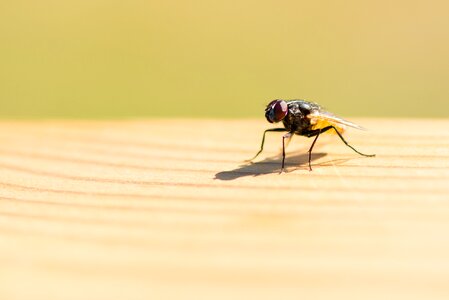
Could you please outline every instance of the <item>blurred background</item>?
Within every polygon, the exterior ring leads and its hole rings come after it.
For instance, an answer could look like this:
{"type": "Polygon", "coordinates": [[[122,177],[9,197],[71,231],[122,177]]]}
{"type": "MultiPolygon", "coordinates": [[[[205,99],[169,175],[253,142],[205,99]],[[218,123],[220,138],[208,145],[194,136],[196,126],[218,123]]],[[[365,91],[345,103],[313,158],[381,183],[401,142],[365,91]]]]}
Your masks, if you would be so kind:
{"type": "Polygon", "coordinates": [[[1,0],[0,7],[0,118],[101,118],[166,117],[263,117],[263,109],[270,100],[276,98],[300,98],[318,102],[337,114],[346,116],[449,117],[449,1],[382,0],[378,1],[343,0],[339,1],[247,1],[188,1],[40,0],[1,0]]]}

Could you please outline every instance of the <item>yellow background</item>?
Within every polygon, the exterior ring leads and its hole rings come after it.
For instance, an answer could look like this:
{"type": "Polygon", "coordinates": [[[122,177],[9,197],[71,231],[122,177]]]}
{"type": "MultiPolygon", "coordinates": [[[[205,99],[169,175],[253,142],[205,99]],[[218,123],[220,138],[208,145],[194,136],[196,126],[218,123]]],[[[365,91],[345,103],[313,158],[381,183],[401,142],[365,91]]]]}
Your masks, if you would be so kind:
{"type": "Polygon", "coordinates": [[[316,101],[341,116],[394,116],[449,117],[449,1],[355,1],[172,1],[40,0],[0,1],[0,116],[6,118],[104,118],[192,116],[209,117],[263,117],[264,106],[273,98],[299,98],[316,101]]]}

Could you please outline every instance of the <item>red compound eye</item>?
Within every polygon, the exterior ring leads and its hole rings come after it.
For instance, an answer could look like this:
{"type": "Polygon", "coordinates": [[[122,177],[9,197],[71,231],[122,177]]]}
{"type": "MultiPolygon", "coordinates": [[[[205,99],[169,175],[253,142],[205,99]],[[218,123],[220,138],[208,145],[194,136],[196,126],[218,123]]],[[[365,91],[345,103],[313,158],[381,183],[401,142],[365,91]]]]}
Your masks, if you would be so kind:
{"type": "Polygon", "coordinates": [[[287,103],[283,100],[274,100],[268,104],[265,115],[267,119],[270,123],[275,123],[280,121],[285,118],[288,112],[288,108],[287,103]]]}
{"type": "Polygon", "coordinates": [[[266,110],[267,111],[273,108],[271,107],[278,101],[280,100],[274,100],[272,101],[267,105],[266,110]]]}

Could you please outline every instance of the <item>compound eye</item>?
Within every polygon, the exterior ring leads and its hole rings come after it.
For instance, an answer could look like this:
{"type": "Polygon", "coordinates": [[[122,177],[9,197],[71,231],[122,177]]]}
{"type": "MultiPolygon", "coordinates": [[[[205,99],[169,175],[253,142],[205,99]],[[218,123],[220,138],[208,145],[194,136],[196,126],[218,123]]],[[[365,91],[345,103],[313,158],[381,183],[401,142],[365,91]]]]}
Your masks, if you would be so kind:
{"type": "Polygon", "coordinates": [[[278,101],[280,100],[274,100],[270,102],[267,106],[265,110],[266,111],[271,110],[269,109],[273,109],[274,104],[278,101]]]}
{"type": "Polygon", "coordinates": [[[287,103],[283,100],[276,100],[273,106],[272,106],[274,111],[273,118],[272,122],[278,122],[285,118],[286,114],[287,116],[288,108],[287,103]]]}
{"type": "Polygon", "coordinates": [[[273,123],[279,122],[283,119],[284,119],[288,112],[288,106],[285,100],[273,100],[268,104],[266,109],[265,110],[265,116],[268,122],[273,123]]]}

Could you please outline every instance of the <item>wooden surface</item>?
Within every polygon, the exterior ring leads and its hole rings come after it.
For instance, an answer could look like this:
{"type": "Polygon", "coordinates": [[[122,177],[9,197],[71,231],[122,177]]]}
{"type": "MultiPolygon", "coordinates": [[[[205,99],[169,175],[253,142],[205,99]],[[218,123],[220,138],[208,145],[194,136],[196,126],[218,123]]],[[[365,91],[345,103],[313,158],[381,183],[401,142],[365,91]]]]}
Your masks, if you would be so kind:
{"type": "Polygon", "coordinates": [[[258,150],[262,132],[271,125],[261,120],[220,121],[204,120],[88,122],[66,121],[36,122],[0,122],[0,299],[250,299],[381,299],[449,299],[449,120],[355,120],[370,131],[349,130],[346,134],[348,141],[362,152],[378,154],[375,158],[360,157],[342,144],[336,136],[320,137],[316,147],[312,172],[308,172],[306,151],[312,139],[294,137],[288,149],[287,173],[279,175],[281,134],[274,133],[268,136],[266,150],[254,164],[243,163],[258,150]]]}

